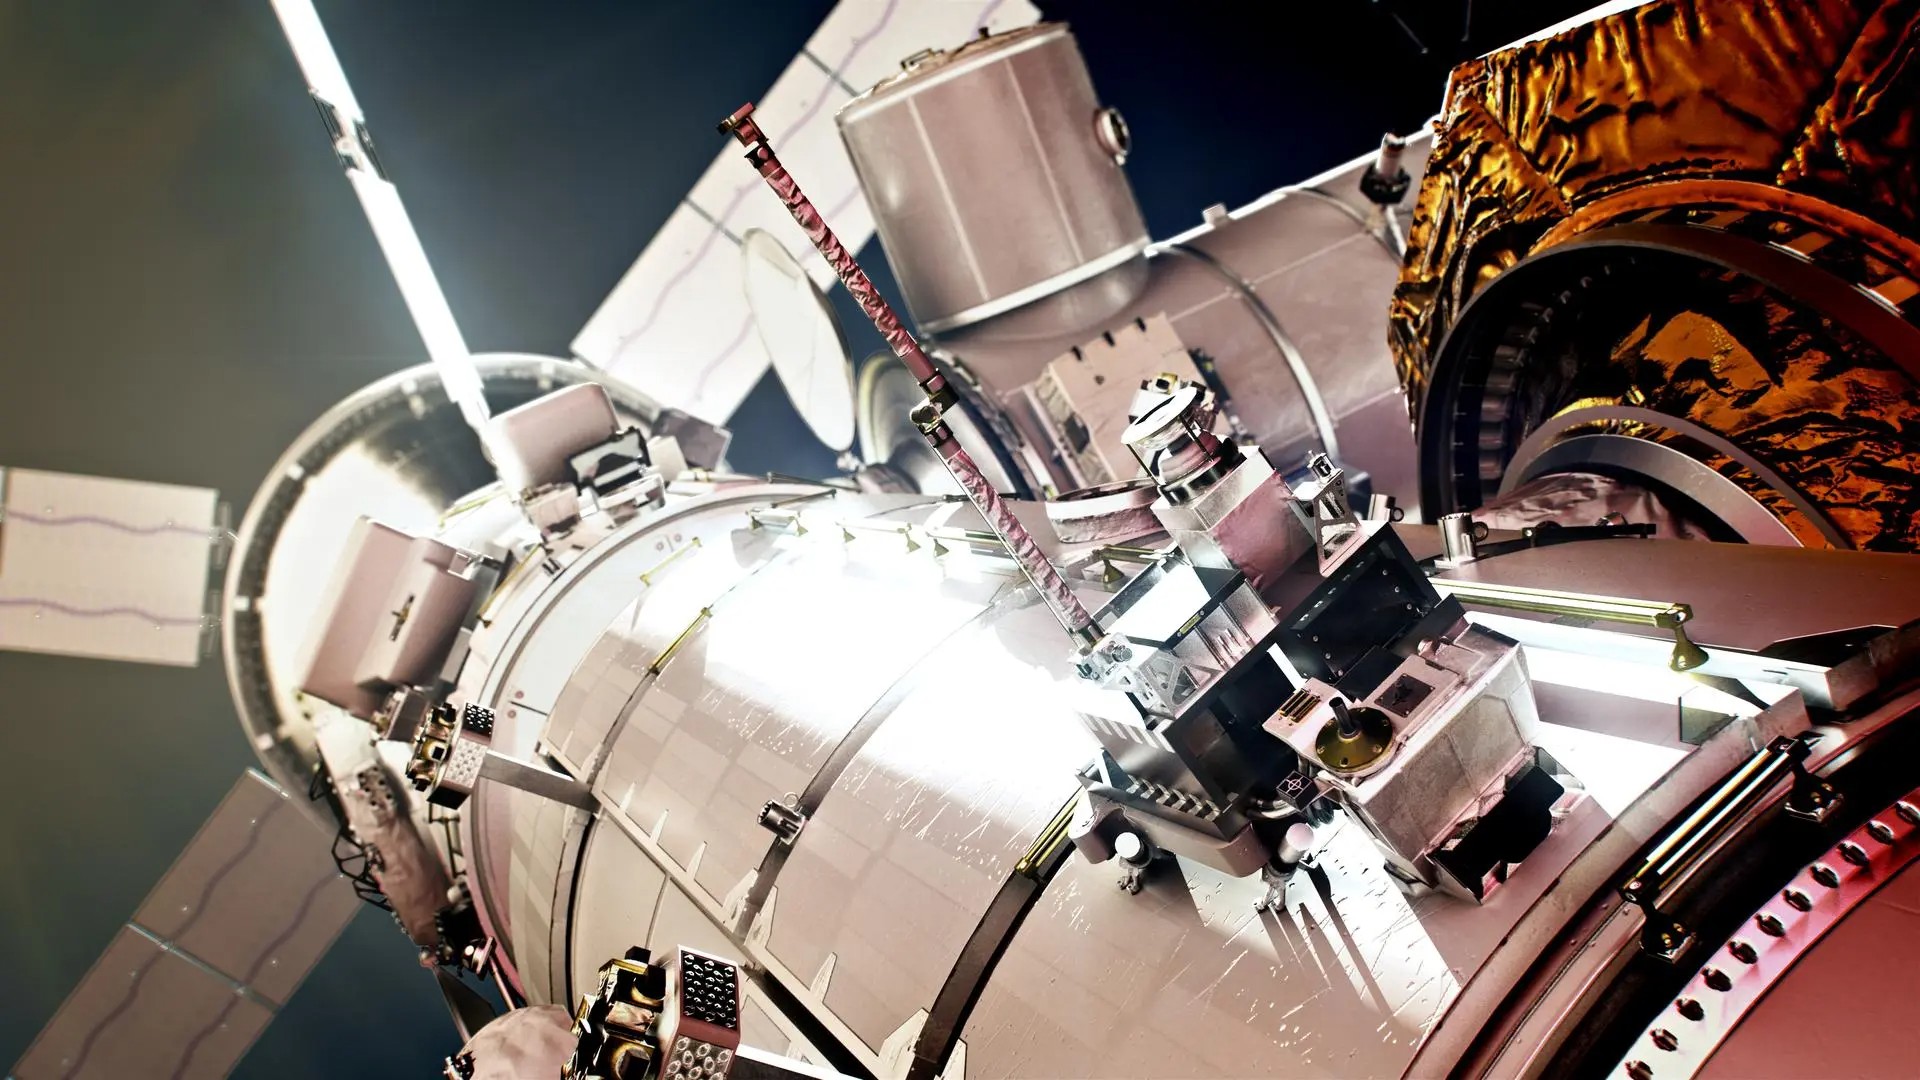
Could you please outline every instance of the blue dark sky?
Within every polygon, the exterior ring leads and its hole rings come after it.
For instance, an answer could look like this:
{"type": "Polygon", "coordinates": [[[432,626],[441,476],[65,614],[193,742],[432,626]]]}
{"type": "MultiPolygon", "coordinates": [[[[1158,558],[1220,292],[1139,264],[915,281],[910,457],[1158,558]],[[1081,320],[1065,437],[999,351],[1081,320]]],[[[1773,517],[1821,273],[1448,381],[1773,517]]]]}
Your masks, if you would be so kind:
{"type": "MultiPolygon", "coordinates": [[[[337,172],[267,0],[0,0],[0,463],[217,487],[239,512],[283,446],[332,401],[424,356],[350,191],[337,172]]],[[[564,354],[567,343],[719,148],[714,122],[767,87],[830,5],[822,0],[713,1],[321,0],[320,9],[472,346],[564,354]]],[[[1462,4],[1444,0],[1395,4],[1429,52],[1422,54],[1385,5],[1349,0],[1271,6],[1313,15],[1247,21],[1248,5],[1066,1],[1041,6],[1075,25],[1102,95],[1129,117],[1137,146],[1130,170],[1156,236],[1187,228],[1209,202],[1236,204],[1365,151],[1385,128],[1409,129],[1437,110],[1447,64],[1586,6],[1580,3],[1479,3],[1472,42],[1460,42],[1462,4]]],[[[13,1061],[249,761],[217,664],[185,671],[0,653],[0,729],[10,778],[0,791],[0,1064],[13,1061]]],[[[362,914],[242,1065],[241,1077],[431,1076],[453,1039],[429,980],[385,916],[362,914]]],[[[769,379],[735,418],[738,464],[815,474],[831,466],[769,379]]],[[[847,326],[858,356],[879,345],[857,322],[847,326]]]]}

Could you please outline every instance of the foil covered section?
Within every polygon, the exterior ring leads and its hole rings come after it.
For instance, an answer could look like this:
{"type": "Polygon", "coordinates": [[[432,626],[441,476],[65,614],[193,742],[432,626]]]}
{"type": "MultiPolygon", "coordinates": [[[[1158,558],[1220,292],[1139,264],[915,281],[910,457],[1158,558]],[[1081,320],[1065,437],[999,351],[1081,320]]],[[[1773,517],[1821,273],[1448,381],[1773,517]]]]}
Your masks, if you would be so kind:
{"type": "Polygon", "coordinates": [[[1867,19],[1833,79],[1830,95],[1821,102],[1778,173],[1780,185],[1814,191],[1843,205],[1851,203],[1879,211],[1882,220],[1911,234],[1920,222],[1920,114],[1914,107],[1920,100],[1920,56],[1916,56],[1916,37],[1920,37],[1920,1],[1887,3],[1867,19]]]}
{"type": "Polygon", "coordinates": [[[1554,473],[1528,482],[1474,512],[1474,519],[1494,529],[1520,530],[1548,523],[1564,526],[1591,526],[1615,514],[1628,523],[1653,524],[1657,539],[1709,539],[1706,533],[1646,488],[1602,475],[1587,473],[1554,473]]]}
{"type": "MultiPolygon", "coordinates": [[[[1798,306],[1786,304],[1756,285],[1733,289],[1724,311],[1681,310],[1639,325],[1613,349],[1613,360],[1632,380],[1621,401],[1634,397],[1659,410],[1721,433],[1756,456],[1817,503],[1833,526],[1857,548],[1904,551],[1920,550],[1920,442],[1920,406],[1904,373],[1854,336],[1798,306]]],[[[1801,513],[1733,463],[1721,457],[1718,470],[1746,488],[1809,546],[1826,546],[1801,513]]]]}
{"type": "Polygon", "coordinates": [[[1659,181],[1712,178],[1755,181],[1803,189],[1902,231],[1910,231],[1916,191],[1914,54],[1920,3],[1861,0],[1811,0],[1790,4],[1754,4],[1739,0],[1668,0],[1639,7],[1461,65],[1453,74],[1409,236],[1408,258],[1390,312],[1390,342],[1403,383],[1415,402],[1424,391],[1433,358],[1454,314],[1477,289],[1528,254],[1545,230],[1596,199],[1659,181]]]}

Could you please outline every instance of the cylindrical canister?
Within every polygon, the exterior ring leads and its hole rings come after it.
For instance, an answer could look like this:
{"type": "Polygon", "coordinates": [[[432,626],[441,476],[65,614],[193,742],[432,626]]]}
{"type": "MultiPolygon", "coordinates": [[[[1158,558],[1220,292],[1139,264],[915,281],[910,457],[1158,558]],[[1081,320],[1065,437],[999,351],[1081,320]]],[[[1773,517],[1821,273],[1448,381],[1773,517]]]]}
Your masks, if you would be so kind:
{"type": "Polygon", "coordinates": [[[1111,307],[1125,302],[1143,282],[1147,227],[1121,168],[1127,147],[1126,127],[1115,112],[1100,107],[1077,45],[1064,24],[1050,23],[977,39],[953,50],[925,52],[902,63],[903,71],[855,98],[838,113],[839,128],[871,207],[877,230],[913,316],[924,333],[940,334],[1100,278],[1108,284],[1091,290],[1111,307]]]}

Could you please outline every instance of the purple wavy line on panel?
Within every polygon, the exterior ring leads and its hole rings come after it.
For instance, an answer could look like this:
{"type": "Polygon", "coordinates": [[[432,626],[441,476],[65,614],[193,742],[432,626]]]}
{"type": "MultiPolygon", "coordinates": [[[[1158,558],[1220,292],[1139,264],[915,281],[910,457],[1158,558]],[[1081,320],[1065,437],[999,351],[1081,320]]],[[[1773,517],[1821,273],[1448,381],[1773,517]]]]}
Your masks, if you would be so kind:
{"type": "MultiPolygon", "coordinates": [[[[292,918],[278,936],[271,941],[251,965],[242,984],[250,990],[266,965],[275,959],[275,954],[301,929],[314,904],[338,875],[331,872],[316,882],[308,891],[292,918]]],[[[177,1066],[171,1075],[173,1080],[183,1080],[202,1044],[222,1028],[241,999],[237,993],[226,1003],[225,1007],[186,1044],[177,1066]]]]}
{"type": "Polygon", "coordinates": [[[0,525],[17,521],[45,527],[95,526],[134,535],[154,535],[171,533],[212,540],[212,527],[197,528],[169,523],[153,525],[141,525],[93,515],[78,515],[66,516],[38,514],[14,508],[0,509],[0,525]]]}
{"type": "Polygon", "coordinates": [[[201,625],[204,619],[200,616],[174,616],[162,615],[136,606],[116,606],[104,608],[82,608],[51,599],[30,597],[0,597],[0,608],[16,608],[25,607],[51,610],[59,614],[79,618],[137,617],[156,624],[174,626],[201,625]]]}
{"type": "MultiPolygon", "coordinates": [[[[637,329],[621,337],[611,352],[616,358],[634,341],[654,325],[669,296],[677,287],[691,276],[744,198],[756,185],[749,181],[737,189],[724,209],[715,220],[705,239],[686,264],[672,275],[661,288],[647,317],[637,329]]],[[[884,29],[894,15],[899,0],[889,0],[880,19],[864,33],[857,36],[847,52],[828,76],[823,91],[795,125],[784,134],[788,137],[798,134],[817,115],[845,68],[871,39],[884,29]]]]}
{"type": "MultiPolygon", "coordinates": [[[[128,987],[118,1006],[112,1010],[88,1033],[71,1064],[61,1075],[63,1080],[69,1080],[81,1071],[99,1038],[114,1019],[132,1003],[148,973],[169,950],[166,944],[162,944],[162,951],[154,953],[132,973],[128,987]]],[[[219,883],[241,864],[254,848],[262,831],[257,825],[251,829],[245,843],[217,868],[203,887],[197,906],[173,935],[174,941],[183,936],[195,925],[206,908],[206,903],[219,883]]],[[[259,821],[263,821],[281,809],[282,804],[275,804],[261,814],[259,821]]],[[[152,937],[159,943],[158,935],[152,937]]]]}
{"type": "MultiPolygon", "coordinates": [[[[746,341],[754,319],[749,315],[732,341],[722,349],[716,357],[701,368],[702,373],[696,382],[694,392],[695,398],[704,393],[708,384],[719,369],[746,341]]],[[[841,200],[825,216],[830,219],[836,217],[849,206],[859,194],[857,189],[841,200]]]]}

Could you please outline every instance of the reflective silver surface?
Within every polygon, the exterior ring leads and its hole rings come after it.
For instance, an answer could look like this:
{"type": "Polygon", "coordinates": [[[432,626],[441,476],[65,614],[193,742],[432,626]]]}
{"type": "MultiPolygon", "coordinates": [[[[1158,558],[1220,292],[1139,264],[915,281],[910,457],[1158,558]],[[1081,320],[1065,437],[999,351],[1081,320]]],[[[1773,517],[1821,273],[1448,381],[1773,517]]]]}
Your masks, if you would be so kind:
{"type": "Polygon", "coordinates": [[[836,118],[895,275],[916,323],[929,335],[974,323],[1136,261],[1149,240],[1144,220],[1100,122],[1104,118],[1077,45],[1064,24],[1049,23],[967,43],[949,52],[922,54],[903,63],[903,71],[845,105],[836,118]]]}
{"type": "MultiPolygon", "coordinates": [[[[432,367],[422,364],[375,383],[327,411],[292,444],[271,471],[246,511],[230,561],[223,597],[222,645],[229,684],[246,736],[272,777],[289,791],[305,792],[316,758],[308,714],[295,693],[296,673],[338,554],[356,518],[366,514],[401,528],[431,531],[458,500],[495,480],[475,436],[446,396],[432,367]]],[[[560,387],[584,381],[597,381],[608,388],[624,421],[644,425],[658,414],[658,407],[636,390],[574,362],[530,355],[502,354],[474,357],[494,411],[504,411],[560,387]]]]}
{"type": "MultiPolygon", "coordinates": [[[[1059,661],[1068,646],[1002,560],[935,548],[927,528],[968,525],[970,508],[924,497],[835,494],[747,483],[672,500],[658,521],[636,521],[511,610],[489,631],[519,645],[476,645],[503,673],[473,683],[507,710],[524,701],[516,742],[538,725],[559,766],[591,779],[603,809],[592,829],[511,795],[484,804],[472,856],[480,892],[532,995],[544,1001],[578,993],[595,952],[621,940],[656,947],[721,937],[727,954],[752,960],[876,1074],[894,1077],[942,993],[961,979],[985,982],[958,1049],[979,1076],[1353,1075],[1399,1073],[1439,1030],[1478,1030],[1513,986],[1512,963],[1547,947],[1647,839],[1763,741],[1807,721],[1799,697],[1773,687],[1774,706],[1734,717],[1698,746],[1678,739],[1675,712],[1701,687],[1656,665],[1626,667],[1529,645],[1546,749],[1588,784],[1588,798],[1483,906],[1405,894],[1392,885],[1363,829],[1337,826],[1312,872],[1296,876],[1277,915],[1254,911],[1265,885],[1174,862],[1135,897],[1116,887],[1117,868],[1070,859],[996,958],[982,958],[971,941],[1023,853],[1073,788],[1071,774],[1093,745],[1076,712],[1093,707],[1059,661]],[[766,801],[785,801],[805,820],[790,847],[755,821],[766,801]],[[782,502],[804,527],[757,525],[748,511],[782,502]],[[621,596],[629,601],[596,638],[583,625],[621,596]]],[[[1659,552],[1715,552],[1708,544],[1660,543],[1659,552]]],[[[1581,555],[1559,550],[1562,571],[1581,555]]]]}
{"type": "MultiPolygon", "coordinates": [[[[1090,320],[1046,304],[1027,305],[940,336],[940,347],[979,379],[981,396],[999,405],[1019,434],[1000,440],[1029,473],[1030,483],[1076,486],[1058,464],[1042,457],[1054,444],[1024,390],[1050,362],[1121,324],[1164,314],[1183,345],[1208,357],[1226,394],[1225,406],[1283,473],[1299,470],[1308,452],[1337,442],[1343,467],[1368,473],[1374,491],[1393,495],[1410,512],[1417,504],[1416,456],[1407,411],[1380,326],[1400,265],[1357,185],[1370,157],[1349,163],[1295,187],[1281,189],[1237,211],[1212,213],[1204,224],[1154,247],[1143,289],[1105,319],[1090,320]]],[[[1418,181],[1430,139],[1419,135],[1409,140],[1402,162],[1418,181]]],[[[1114,445],[1106,456],[1123,461],[1126,450],[1114,445]]]]}

